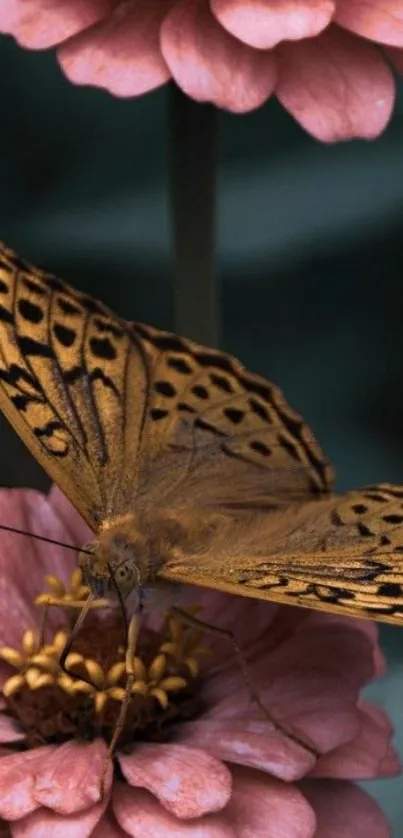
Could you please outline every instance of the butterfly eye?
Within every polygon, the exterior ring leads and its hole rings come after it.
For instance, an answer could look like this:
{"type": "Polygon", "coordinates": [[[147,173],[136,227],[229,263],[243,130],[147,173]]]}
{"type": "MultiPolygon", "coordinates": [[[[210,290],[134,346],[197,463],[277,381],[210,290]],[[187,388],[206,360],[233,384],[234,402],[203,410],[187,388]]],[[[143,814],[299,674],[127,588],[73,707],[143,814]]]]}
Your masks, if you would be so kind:
{"type": "Polygon", "coordinates": [[[138,584],[138,572],[136,567],[133,562],[122,562],[116,569],[114,573],[114,579],[121,592],[125,595],[131,592],[138,584]]]}

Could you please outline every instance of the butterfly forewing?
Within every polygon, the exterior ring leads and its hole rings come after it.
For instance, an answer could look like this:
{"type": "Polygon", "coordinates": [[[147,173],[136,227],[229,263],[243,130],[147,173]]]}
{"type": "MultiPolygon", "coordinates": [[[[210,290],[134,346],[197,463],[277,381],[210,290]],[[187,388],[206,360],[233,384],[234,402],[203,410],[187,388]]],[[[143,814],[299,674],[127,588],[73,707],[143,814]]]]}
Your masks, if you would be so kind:
{"type": "Polygon", "coordinates": [[[33,454],[77,508],[94,531],[114,516],[142,511],[158,526],[158,515],[173,520],[179,532],[187,534],[159,572],[162,577],[266,599],[403,623],[402,556],[403,487],[380,486],[339,497],[331,495],[333,472],[307,425],[286,403],[278,387],[247,371],[235,358],[143,324],[123,322],[101,304],[49,274],[27,265],[5,246],[0,246],[0,407],[33,454]]]}
{"type": "Polygon", "coordinates": [[[115,496],[129,474],[134,491],[136,484],[138,447],[145,408],[146,374],[141,352],[134,351],[132,337],[106,307],[75,291],[53,276],[30,268],[4,247],[0,252],[0,365],[1,405],[14,427],[49,474],[67,494],[93,529],[113,510],[115,496]]]}

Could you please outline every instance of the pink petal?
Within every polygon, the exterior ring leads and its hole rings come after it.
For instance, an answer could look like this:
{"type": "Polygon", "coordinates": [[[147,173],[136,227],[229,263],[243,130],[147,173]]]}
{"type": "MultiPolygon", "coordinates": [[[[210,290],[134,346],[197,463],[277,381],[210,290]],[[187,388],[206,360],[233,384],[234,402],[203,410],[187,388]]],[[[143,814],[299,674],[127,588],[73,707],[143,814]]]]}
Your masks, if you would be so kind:
{"type": "Polygon", "coordinates": [[[401,774],[403,770],[403,767],[398,755],[392,745],[390,745],[387,752],[383,758],[380,762],[379,767],[379,776],[383,778],[386,777],[393,777],[400,773],[401,774]]]}
{"type": "Polygon", "coordinates": [[[34,789],[34,796],[37,803],[54,810],[60,814],[67,815],[79,812],[92,806],[106,796],[112,784],[112,764],[107,751],[107,746],[103,740],[99,739],[87,744],[69,741],[57,748],[43,764],[34,789]],[[101,787],[106,764],[108,765],[105,777],[104,792],[101,787]]]}
{"type": "Polygon", "coordinates": [[[320,629],[323,623],[324,618],[329,625],[330,622],[361,631],[373,642],[373,660],[374,666],[373,679],[378,678],[386,672],[387,666],[387,661],[378,643],[379,631],[378,625],[374,622],[370,620],[350,617],[342,617],[341,615],[331,614],[324,615],[319,612],[311,612],[309,618],[309,623],[311,626],[316,624],[320,629]]]}
{"type": "Polygon", "coordinates": [[[182,819],[195,818],[208,813],[221,810],[226,804],[231,794],[231,775],[226,766],[203,750],[175,744],[146,744],[137,746],[131,755],[119,754],[119,761],[123,774],[130,785],[147,789],[155,795],[163,805],[177,817],[182,819]]]}
{"type": "Polygon", "coordinates": [[[87,32],[84,32],[59,48],[58,57],[63,70],[72,82],[78,84],[90,84],[105,88],[114,95],[124,97],[141,95],[160,86],[169,79],[170,73],[162,57],[159,41],[159,32],[162,21],[173,0],[136,0],[132,2],[120,3],[110,17],[87,32]]]}
{"type": "MultiPolygon", "coordinates": [[[[33,598],[45,588],[44,575],[51,572],[67,582],[76,563],[76,555],[73,551],[13,533],[4,532],[1,539],[0,558],[0,597],[9,604],[7,611],[3,610],[0,616],[0,645],[19,646],[23,628],[35,627],[39,621],[40,611],[34,606],[33,598]]],[[[68,533],[46,497],[39,492],[28,490],[0,490],[0,521],[6,521],[10,526],[65,542],[69,543],[68,533]]],[[[48,626],[60,625],[61,617],[57,609],[49,609],[48,626]]]]}
{"type": "Polygon", "coordinates": [[[43,49],[54,45],[70,37],[76,33],[86,28],[110,13],[117,4],[119,0],[28,0],[2,0],[0,15],[0,32],[12,34],[22,46],[32,49],[43,49]]]}
{"type": "Polygon", "coordinates": [[[55,813],[42,808],[23,818],[13,825],[12,830],[13,838],[46,838],[50,836],[54,838],[87,838],[95,835],[93,831],[102,816],[106,804],[100,803],[86,811],[68,816],[55,813]]]}
{"type": "MultiPolygon", "coordinates": [[[[373,643],[364,633],[348,626],[324,620],[320,631],[315,623],[311,626],[308,620],[301,624],[298,631],[271,653],[249,666],[251,675],[264,705],[276,720],[296,735],[313,743],[319,751],[326,752],[349,740],[357,733],[358,727],[357,701],[360,688],[369,680],[373,671],[373,643]]],[[[212,707],[206,711],[204,718],[210,720],[220,720],[234,718],[262,719],[262,713],[252,702],[239,669],[234,667],[222,677],[219,672],[203,685],[202,695],[212,707]]]]}
{"type": "Polygon", "coordinates": [[[334,20],[343,27],[357,34],[374,41],[394,46],[403,46],[403,8],[401,0],[352,0],[337,0],[334,20]]]}
{"type": "Polygon", "coordinates": [[[0,744],[6,744],[6,743],[22,741],[25,739],[25,735],[15,720],[7,716],[3,713],[0,713],[0,744]]]}
{"type": "Polygon", "coordinates": [[[227,31],[243,42],[258,49],[271,49],[283,40],[292,41],[315,36],[325,28],[331,21],[335,8],[335,0],[211,0],[211,7],[214,14],[227,31]]]}
{"type": "Polygon", "coordinates": [[[275,51],[279,61],[279,77],[276,92],[281,103],[307,131],[320,140],[330,142],[357,137],[369,139],[375,138],[384,130],[392,113],[395,96],[395,88],[393,76],[380,53],[374,46],[334,27],[331,27],[316,38],[291,44],[283,44],[275,51]]]}
{"type": "Polygon", "coordinates": [[[226,823],[225,812],[217,814],[210,814],[200,818],[193,819],[189,822],[180,821],[169,812],[148,792],[138,789],[134,789],[119,783],[113,790],[113,807],[116,818],[126,833],[133,838],[188,838],[235,838],[233,828],[226,823]]]}
{"type": "MultiPolygon", "coordinates": [[[[319,758],[311,772],[311,776],[320,777],[328,777],[355,780],[371,779],[380,776],[382,760],[388,755],[389,768],[391,768],[390,737],[390,731],[385,729],[384,719],[379,719],[364,707],[359,711],[360,723],[360,728],[357,734],[350,742],[319,758]]],[[[398,774],[399,764],[396,757],[395,767],[398,774]]]]}
{"type": "Polygon", "coordinates": [[[282,734],[267,722],[263,721],[236,720],[208,721],[203,720],[182,724],[178,727],[175,740],[196,747],[202,748],[218,759],[229,762],[260,769],[286,781],[298,780],[315,766],[315,756],[282,734]]]}
{"type": "Polygon", "coordinates": [[[202,102],[211,102],[220,107],[239,113],[245,112],[256,108],[269,98],[273,91],[277,75],[275,59],[272,54],[254,50],[234,38],[222,29],[211,13],[206,0],[179,0],[168,14],[161,28],[161,46],[163,55],[173,77],[182,90],[195,100],[202,102]]]}
{"type": "Polygon", "coordinates": [[[296,787],[282,782],[276,779],[263,776],[258,772],[245,769],[235,769],[234,774],[233,794],[225,812],[237,838],[279,838],[283,836],[287,838],[316,838],[315,823],[315,817],[311,807],[296,787]]]}
{"type": "Polygon", "coordinates": [[[34,787],[34,778],[41,772],[43,764],[51,753],[56,750],[56,746],[46,746],[25,752],[13,754],[0,758],[0,816],[6,820],[16,820],[34,811],[38,806],[33,793],[34,787]]]}
{"type": "Polygon", "coordinates": [[[390,833],[384,817],[376,802],[360,788],[351,783],[338,780],[304,780],[298,785],[314,810],[317,818],[317,830],[314,838],[359,838],[390,838],[390,833]]]}

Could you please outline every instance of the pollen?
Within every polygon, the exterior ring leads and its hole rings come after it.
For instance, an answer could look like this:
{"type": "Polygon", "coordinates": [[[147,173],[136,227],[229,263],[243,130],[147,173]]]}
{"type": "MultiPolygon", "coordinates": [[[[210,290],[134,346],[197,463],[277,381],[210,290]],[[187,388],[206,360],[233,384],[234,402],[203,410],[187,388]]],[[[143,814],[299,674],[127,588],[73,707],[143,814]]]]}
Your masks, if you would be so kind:
{"type": "MultiPolygon", "coordinates": [[[[118,739],[118,745],[126,745],[137,739],[159,740],[166,736],[168,723],[192,716],[195,707],[200,705],[197,686],[201,658],[208,650],[202,645],[202,632],[184,623],[176,616],[167,616],[159,633],[145,625],[141,628],[134,655],[130,658],[127,653],[124,624],[121,613],[109,608],[105,614],[91,610],[77,634],[72,633],[70,628],[57,630],[49,641],[43,638],[47,635],[45,624],[39,632],[28,628],[23,635],[20,650],[9,647],[0,648],[0,658],[14,670],[2,687],[9,714],[18,719],[25,736],[26,748],[46,743],[57,743],[73,738],[89,740],[101,734],[109,744],[118,739]],[[117,737],[115,733],[123,704],[127,707],[124,724],[117,737]],[[66,659],[62,658],[66,646],[69,650],[66,659]]],[[[52,593],[38,596],[36,603],[46,607],[55,604],[63,608],[77,602],[85,603],[89,593],[79,570],[74,572],[69,588],[53,575],[45,579],[52,593]]]]}

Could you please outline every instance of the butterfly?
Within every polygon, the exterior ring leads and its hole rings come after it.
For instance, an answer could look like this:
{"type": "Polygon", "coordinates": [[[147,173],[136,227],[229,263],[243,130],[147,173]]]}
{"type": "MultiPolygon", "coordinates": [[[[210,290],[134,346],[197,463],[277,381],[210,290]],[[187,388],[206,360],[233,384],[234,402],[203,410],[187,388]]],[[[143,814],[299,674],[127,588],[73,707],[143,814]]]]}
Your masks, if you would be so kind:
{"type": "Polygon", "coordinates": [[[86,579],[97,594],[108,595],[113,584],[124,598],[165,582],[195,585],[263,600],[403,624],[403,486],[384,483],[341,495],[333,494],[333,471],[306,423],[288,405],[277,386],[245,369],[234,357],[156,328],[119,319],[103,304],[73,288],[51,274],[28,265],[4,245],[0,245],[0,407],[36,459],[69,498],[96,535],[79,558],[86,579]]]}

